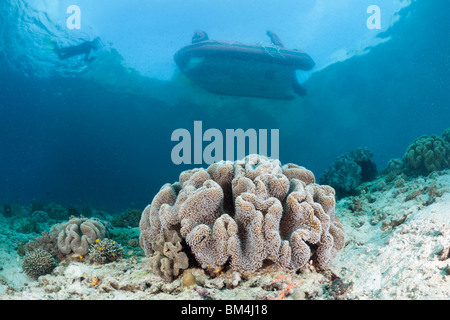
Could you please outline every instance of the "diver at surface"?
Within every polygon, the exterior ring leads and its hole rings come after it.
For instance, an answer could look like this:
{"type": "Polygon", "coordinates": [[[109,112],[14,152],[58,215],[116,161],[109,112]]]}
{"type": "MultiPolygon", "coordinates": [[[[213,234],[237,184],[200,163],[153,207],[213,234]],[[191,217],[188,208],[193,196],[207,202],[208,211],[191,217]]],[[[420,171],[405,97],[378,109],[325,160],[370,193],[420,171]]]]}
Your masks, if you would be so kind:
{"type": "Polygon", "coordinates": [[[56,42],[53,42],[54,50],[58,56],[59,60],[65,60],[72,57],[85,54],[84,60],[88,62],[93,61],[96,57],[89,57],[92,51],[97,51],[100,47],[100,38],[98,37],[91,41],[86,41],[78,45],[61,48],[57,46],[56,42]]]}

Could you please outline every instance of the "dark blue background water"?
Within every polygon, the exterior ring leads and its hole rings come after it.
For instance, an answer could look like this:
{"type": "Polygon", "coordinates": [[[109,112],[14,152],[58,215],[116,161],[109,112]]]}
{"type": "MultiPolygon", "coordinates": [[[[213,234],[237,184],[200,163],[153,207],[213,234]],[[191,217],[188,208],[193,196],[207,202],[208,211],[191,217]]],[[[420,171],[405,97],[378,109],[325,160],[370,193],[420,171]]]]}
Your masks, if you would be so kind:
{"type": "Polygon", "coordinates": [[[382,169],[391,158],[401,157],[411,141],[423,134],[440,134],[450,126],[449,23],[445,14],[448,0],[419,1],[400,12],[401,19],[382,36],[391,39],[373,48],[367,53],[330,66],[314,74],[305,84],[310,94],[304,99],[298,99],[293,102],[267,101],[256,99],[217,97],[200,91],[179,78],[169,82],[147,79],[122,67],[118,62],[120,58],[116,52],[109,53],[113,58],[76,77],[56,75],[45,79],[27,75],[13,67],[0,47],[0,202],[17,202],[26,204],[33,201],[92,206],[115,210],[130,207],[143,208],[164,183],[177,181],[181,171],[194,166],[175,166],[170,157],[174,143],[170,141],[171,133],[179,127],[193,131],[193,120],[202,120],[204,128],[233,129],[280,129],[280,158],[283,163],[292,162],[312,169],[317,178],[337,156],[356,147],[367,146],[373,150],[378,167],[382,169]]]}

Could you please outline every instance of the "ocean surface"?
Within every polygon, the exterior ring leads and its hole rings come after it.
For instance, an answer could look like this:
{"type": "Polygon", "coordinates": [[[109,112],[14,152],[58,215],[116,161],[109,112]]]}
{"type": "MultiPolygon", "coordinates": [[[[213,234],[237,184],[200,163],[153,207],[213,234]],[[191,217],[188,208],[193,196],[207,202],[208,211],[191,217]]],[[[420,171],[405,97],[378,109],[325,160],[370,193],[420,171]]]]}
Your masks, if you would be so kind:
{"type": "Polygon", "coordinates": [[[0,2],[0,203],[28,205],[33,202],[95,207],[115,211],[131,208],[143,209],[165,183],[177,181],[180,171],[208,164],[174,164],[170,155],[176,143],[170,139],[176,129],[183,128],[193,133],[195,121],[202,121],[203,129],[279,129],[279,152],[281,163],[295,163],[311,169],[318,178],[338,156],[358,147],[371,148],[378,170],[385,168],[389,159],[402,157],[409,143],[421,135],[442,134],[450,125],[450,77],[448,0],[379,1],[382,17],[380,30],[369,30],[366,24],[369,1],[290,1],[277,5],[278,1],[238,1],[212,1],[206,5],[203,1],[144,2],[115,0],[96,5],[87,1],[76,1],[81,10],[81,29],[68,29],[67,22],[70,16],[66,11],[72,1],[4,0],[0,2]],[[177,70],[173,57],[176,51],[189,44],[196,29],[205,30],[211,38],[248,43],[270,43],[265,30],[274,30],[287,48],[306,50],[316,63],[315,70],[296,74],[308,94],[290,101],[218,95],[195,86],[177,70]],[[74,46],[99,37],[100,49],[90,54],[96,58],[87,62],[82,54],[62,61],[53,48],[74,46]]]}

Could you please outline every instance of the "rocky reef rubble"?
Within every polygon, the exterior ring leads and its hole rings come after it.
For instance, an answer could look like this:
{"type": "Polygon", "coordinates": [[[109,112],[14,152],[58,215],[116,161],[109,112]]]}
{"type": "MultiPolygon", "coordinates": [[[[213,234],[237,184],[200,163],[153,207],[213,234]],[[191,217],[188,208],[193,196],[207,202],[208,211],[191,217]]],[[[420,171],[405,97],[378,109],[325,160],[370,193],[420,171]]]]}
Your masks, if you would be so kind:
{"type": "Polygon", "coordinates": [[[344,299],[352,285],[339,278],[330,270],[318,273],[313,266],[307,267],[301,274],[281,272],[272,266],[262,268],[258,272],[241,275],[237,272],[230,270],[214,277],[207,274],[202,268],[191,268],[184,270],[183,275],[173,281],[169,281],[153,273],[146,258],[140,260],[133,258],[107,264],[102,266],[73,262],[57,266],[51,274],[42,276],[36,281],[31,281],[21,289],[10,288],[6,294],[1,295],[1,299],[87,300],[108,299],[153,299],[157,300],[168,299],[199,300],[270,300],[293,299],[299,300],[308,299],[344,299]],[[191,281],[184,280],[189,277],[191,281]]]}

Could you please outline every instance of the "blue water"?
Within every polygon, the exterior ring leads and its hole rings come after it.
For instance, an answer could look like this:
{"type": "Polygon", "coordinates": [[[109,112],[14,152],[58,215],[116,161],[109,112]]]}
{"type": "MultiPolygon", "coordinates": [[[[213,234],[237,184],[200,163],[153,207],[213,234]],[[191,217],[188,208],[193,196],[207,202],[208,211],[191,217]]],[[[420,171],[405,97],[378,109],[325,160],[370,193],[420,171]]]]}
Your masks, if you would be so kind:
{"type": "Polygon", "coordinates": [[[0,9],[0,203],[53,202],[74,205],[88,205],[104,209],[144,208],[163,184],[176,181],[180,172],[200,165],[174,165],[171,160],[171,151],[175,144],[169,139],[176,128],[192,129],[195,120],[202,121],[204,129],[280,129],[280,161],[304,165],[318,176],[341,154],[362,146],[371,148],[378,169],[383,169],[390,159],[402,156],[411,141],[424,134],[440,134],[450,126],[449,94],[450,90],[449,23],[447,16],[448,0],[416,0],[396,13],[391,1],[383,1],[383,29],[375,35],[364,26],[367,16],[365,9],[372,2],[338,1],[329,8],[320,1],[292,1],[276,6],[274,1],[263,1],[258,8],[254,1],[240,1],[237,7],[225,1],[193,1],[188,6],[177,0],[171,4],[149,1],[145,6],[138,2],[110,1],[116,5],[99,12],[88,1],[78,1],[85,18],[81,31],[70,31],[65,28],[66,8],[72,1],[44,1],[2,0],[0,9]],[[276,31],[286,46],[306,50],[317,63],[316,69],[306,75],[298,74],[308,92],[307,98],[290,101],[269,100],[215,95],[194,87],[178,74],[172,57],[176,50],[189,43],[194,30],[203,28],[214,38],[254,43],[264,41],[267,28],[276,31]],[[60,61],[52,50],[52,40],[63,46],[74,45],[99,36],[103,44],[92,64],[79,57],[60,61]],[[362,13],[358,28],[348,22],[355,11],[362,13]],[[358,47],[362,42],[369,46],[362,51],[358,47]]]}

